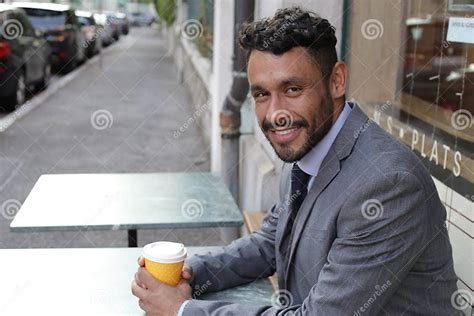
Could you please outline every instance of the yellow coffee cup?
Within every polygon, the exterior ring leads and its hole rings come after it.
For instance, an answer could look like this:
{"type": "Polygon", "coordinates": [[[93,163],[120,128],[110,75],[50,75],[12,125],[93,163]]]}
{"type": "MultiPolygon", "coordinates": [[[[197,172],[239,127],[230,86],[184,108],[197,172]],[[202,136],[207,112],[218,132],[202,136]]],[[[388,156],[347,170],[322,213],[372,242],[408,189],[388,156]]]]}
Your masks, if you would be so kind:
{"type": "Polygon", "coordinates": [[[186,260],[187,251],[183,244],[164,241],[160,241],[146,245],[143,250],[143,255],[145,262],[145,267],[148,272],[161,282],[174,286],[178,284],[181,278],[181,274],[185,258],[186,260]]]}

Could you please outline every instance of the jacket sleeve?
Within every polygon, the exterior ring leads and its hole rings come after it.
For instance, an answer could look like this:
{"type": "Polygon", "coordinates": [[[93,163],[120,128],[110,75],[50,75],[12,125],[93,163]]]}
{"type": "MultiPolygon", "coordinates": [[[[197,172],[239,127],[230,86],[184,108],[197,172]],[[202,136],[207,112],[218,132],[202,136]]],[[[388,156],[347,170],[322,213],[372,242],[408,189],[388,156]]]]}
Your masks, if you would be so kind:
{"type": "Polygon", "coordinates": [[[216,253],[201,255],[196,255],[190,258],[187,262],[193,269],[195,279],[191,285],[196,290],[201,294],[205,292],[213,292],[251,282],[256,279],[271,276],[275,271],[275,236],[278,208],[276,204],[269,210],[259,231],[245,236],[236,240],[216,253]]]}
{"type": "Polygon", "coordinates": [[[279,216],[283,209],[285,204],[284,198],[287,191],[288,178],[290,170],[288,166],[284,164],[281,170],[281,178],[279,186],[279,200],[267,213],[264,219],[260,230],[236,240],[216,253],[204,255],[197,255],[189,259],[187,263],[193,268],[195,279],[192,285],[193,289],[200,294],[217,291],[251,282],[256,279],[270,276],[276,271],[275,250],[275,238],[278,220],[279,216]]]}
{"type": "MultiPolygon", "coordinates": [[[[279,309],[275,306],[248,306],[244,304],[210,301],[191,300],[184,309],[184,315],[340,315],[373,315],[383,312],[383,306],[395,292],[431,239],[428,233],[429,217],[425,202],[427,198],[424,189],[415,176],[404,172],[397,172],[376,178],[372,183],[366,183],[363,188],[359,187],[349,194],[337,220],[338,232],[317,281],[301,304],[279,309]]],[[[239,276],[243,276],[248,280],[261,273],[261,269],[266,262],[257,260],[259,268],[253,272],[233,266],[239,276]]],[[[259,245],[265,240],[259,235],[250,237],[244,245],[251,248],[249,254],[253,257],[260,248],[250,245],[251,240],[257,238],[259,245]]],[[[239,248],[242,256],[247,256],[246,251],[240,248],[239,243],[232,248],[239,248]]],[[[254,268],[254,264],[245,266],[254,268]]],[[[217,275],[216,282],[220,280],[217,275]]]]}

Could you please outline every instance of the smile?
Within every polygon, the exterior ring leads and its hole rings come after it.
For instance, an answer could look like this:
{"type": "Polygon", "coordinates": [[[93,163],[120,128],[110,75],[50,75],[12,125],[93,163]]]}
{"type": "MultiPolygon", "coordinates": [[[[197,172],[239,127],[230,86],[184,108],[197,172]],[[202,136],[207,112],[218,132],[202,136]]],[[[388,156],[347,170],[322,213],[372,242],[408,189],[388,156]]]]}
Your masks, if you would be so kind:
{"type": "Polygon", "coordinates": [[[271,130],[269,131],[270,137],[274,142],[279,143],[287,143],[292,141],[296,139],[299,135],[302,129],[301,127],[291,127],[293,128],[279,129],[271,130]]]}

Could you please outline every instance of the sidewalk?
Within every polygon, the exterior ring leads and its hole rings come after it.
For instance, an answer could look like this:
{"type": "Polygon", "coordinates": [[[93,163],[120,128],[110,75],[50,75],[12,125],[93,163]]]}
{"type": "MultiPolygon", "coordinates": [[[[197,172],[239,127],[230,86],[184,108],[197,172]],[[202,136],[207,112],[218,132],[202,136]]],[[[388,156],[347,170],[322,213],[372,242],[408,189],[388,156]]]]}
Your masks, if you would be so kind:
{"type": "MultiPolygon", "coordinates": [[[[132,29],[130,35],[121,38],[120,42],[107,49],[103,55],[102,70],[99,61],[85,65],[80,75],[45,102],[17,121],[0,135],[0,203],[15,202],[22,203],[41,174],[53,173],[171,172],[182,171],[209,171],[209,151],[196,124],[186,125],[185,131],[178,134],[174,133],[192,116],[193,111],[183,87],[179,84],[171,57],[166,57],[166,43],[153,28],[132,29]]],[[[8,214],[0,217],[0,248],[53,247],[110,247],[127,246],[126,231],[97,232],[11,233],[8,226],[10,221],[8,214]]],[[[139,246],[161,239],[178,240],[189,246],[222,244],[218,229],[194,230],[138,231],[139,246]]]]}

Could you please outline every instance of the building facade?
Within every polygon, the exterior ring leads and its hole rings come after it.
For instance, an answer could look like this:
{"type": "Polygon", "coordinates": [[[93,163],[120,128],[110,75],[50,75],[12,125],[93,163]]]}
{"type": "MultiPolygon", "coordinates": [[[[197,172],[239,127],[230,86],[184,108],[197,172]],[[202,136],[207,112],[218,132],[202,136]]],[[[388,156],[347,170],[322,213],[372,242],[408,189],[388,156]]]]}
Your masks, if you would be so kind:
{"type": "Polygon", "coordinates": [[[353,1],[351,8],[347,55],[350,68],[349,97],[358,101],[366,113],[376,122],[401,142],[413,150],[431,174],[447,212],[447,226],[453,250],[455,269],[459,279],[458,285],[461,295],[457,298],[467,314],[471,315],[474,293],[474,120],[474,1],[437,0],[381,1],[353,1]]]}
{"type": "MultiPolygon", "coordinates": [[[[462,295],[456,298],[466,314],[470,316],[474,297],[474,61],[474,0],[359,0],[355,1],[345,0],[323,1],[255,0],[255,19],[271,16],[277,8],[299,5],[312,10],[326,18],[335,26],[338,39],[337,49],[340,57],[349,64],[349,82],[348,99],[357,101],[369,117],[413,151],[431,173],[441,199],[447,210],[447,226],[454,253],[455,269],[459,279],[458,285],[462,295]]],[[[172,52],[184,83],[188,86],[194,106],[198,109],[204,102],[209,102],[209,110],[200,121],[210,148],[213,171],[219,172],[221,163],[219,119],[219,112],[232,81],[232,60],[234,0],[213,1],[213,53],[209,59],[198,55],[191,43],[182,37],[177,40],[172,52]]],[[[242,210],[265,210],[271,207],[277,198],[279,171],[282,164],[261,132],[253,114],[252,102],[249,98],[243,108],[240,144],[240,191],[238,202],[242,210]]],[[[187,3],[181,0],[177,3],[181,12],[175,24],[175,34],[179,34],[183,25],[188,21],[185,8],[187,3]]]]}

